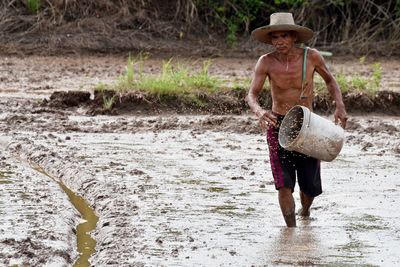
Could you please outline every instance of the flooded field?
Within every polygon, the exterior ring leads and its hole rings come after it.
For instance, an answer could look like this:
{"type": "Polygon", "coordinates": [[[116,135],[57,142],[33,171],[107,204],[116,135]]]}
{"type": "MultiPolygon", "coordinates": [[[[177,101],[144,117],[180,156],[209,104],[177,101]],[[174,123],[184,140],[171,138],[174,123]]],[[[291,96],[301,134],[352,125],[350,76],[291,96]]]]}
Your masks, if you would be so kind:
{"type": "MultiPolygon", "coordinates": [[[[84,211],[75,208],[66,191],[71,190],[73,197],[83,197],[78,202],[86,202],[98,218],[94,230],[88,230],[96,243],[94,253],[89,257],[92,266],[305,266],[321,265],[326,266],[397,266],[400,261],[400,216],[397,209],[400,204],[400,118],[374,115],[351,116],[343,150],[335,161],[322,164],[322,180],[324,193],[314,201],[310,219],[298,221],[298,228],[286,229],[279,207],[276,192],[273,185],[265,137],[259,133],[257,122],[253,116],[174,115],[140,116],[87,116],[80,110],[58,110],[37,105],[37,98],[21,86],[21,93],[9,94],[13,86],[9,84],[9,89],[0,100],[0,266],[72,266],[75,262],[84,260],[80,255],[79,244],[82,240],[76,228],[84,221],[84,211]]],[[[39,95],[44,96],[61,85],[57,85],[39,95]]],[[[296,205],[300,207],[297,187],[295,191],[296,205]]],[[[83,248],[92,246],[84,241],[83,248]]]]}
{"type": "MultiPolygon", "coordinates": [[[[71,189],[84,197],[95,210],[100,218],[93,236],[97,243],[96,251],[91,260],[93,265],[113,264],[129,266],[144,265],[181,266],[261,266],[266,265],[359,264],[395,266],[399,259],[397,252],[400,242],[400,229],[399,216],[396,211],[400,201],[399,163],[399,143],[398,132],[381,132],[378,137],[365,134],[365,128],[389,124],[398,129],[400,120],[392,118],[372,118],[369,122],[357,117],[358,130],[350,132],[347,143],[338,159],[331,163],[323,163],[323,182],[324,194],[315,201],[310,220],[299,221],[299,227],[295,229],[285,229],[277,201],[277,194],[272,183],[265,139],[259,135],[221,131],[177,130],[146,130],[131,134],[126,131],[115,133],[67,133],[45,132],[37,134],[22,132],[8,148],[11,157],[3,157],[2,161],[7,167],[10,160],[20,169],[23,162],[35,162],[51,175],[60,179],[71,189]],[[13,158],[21,160],[18,165],[13,158]]],[[[49,177],[40,176],[41,183],[50,183],[56,192],[49,195],[60,197],[52,205],[69,205],[65,195],[49,177]]],[[[17,179],[13,173],[31,177],[39,175],[26,166],[24,170],[3,170],[9,182],[17,179]]],[[[55,212],[61,207],[35,205],[38,216],[47,216],[44,210],[55,212]]],[[[41,190],[42,186],[30,180],[24,180],[19,186],[21,190],[25,187],[41,190]]],[[[12,218],[19,218],[19,214],[2,204],[2,211],[12,218]]],[[[62,215],[59,224],[76,219],[76,212],[62,215]]],[[[43,225],[31,238],[42,243],[41,237],[47,226],[43,225]]],[[[97,118],[71,117],[71,120],[90,121],[95,124],[97,118]]],[[[1,189],[9,193],[13,183],[1,183],[1,189]]],[[[182,121],[203,120],[207,118],[180,117],[182,121]]],[[[10,246],[5,241],[12,237],[3,237],[1,244],[4,248],[10,246]]],[[[1,203],[10,203],[6,195],[2,194],[1,203]]],[[[128,125],[131,118],[117,118],[128,125]]],[[[3,225],[3,232],[8,232],[7,224],[3,225]]],[[[29,208],[21,203],[21,210],[29,208]]],[[[28,230],[21,225],[21,232],[28,230]]],[[[151,117],[142,120],[158,120],[151,117]]],[[[295,192],[297,204],[299,200],[295,192]]]]}

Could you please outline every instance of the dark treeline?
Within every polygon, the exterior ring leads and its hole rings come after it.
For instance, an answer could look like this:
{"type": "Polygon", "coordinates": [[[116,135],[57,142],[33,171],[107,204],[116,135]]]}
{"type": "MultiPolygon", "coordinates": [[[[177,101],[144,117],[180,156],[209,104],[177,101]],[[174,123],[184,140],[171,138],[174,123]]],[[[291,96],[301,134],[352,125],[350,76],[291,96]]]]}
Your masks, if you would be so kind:
{"type": "Polygon", "coordinates": [[[320,48],[342,53],[388,55],[400,55],[400,0],[375,1],[369,0],[276,0],[272,1],[250,0],[122,0],[2,0],[0,4],[0,34],[3,42],[18,42],[22,44],[32,42],[45,43],[49,46],[60,46],[75,42],[78,47],[93,49],[131,48],[129,44],[123,45],[120,43],[150,40],[164,39],[195,40],[200,38],[218,44],[222,43],[228,47],[236,47],[249,37],[250,32],[255,28],[269,23],[269,16],[272,12],[287,11],[294,13],[296,22],[312,29],[317,33],[310,45],[320,48]],[[66,36],[71,36],[70,40],[62,39],[66,36]]]}

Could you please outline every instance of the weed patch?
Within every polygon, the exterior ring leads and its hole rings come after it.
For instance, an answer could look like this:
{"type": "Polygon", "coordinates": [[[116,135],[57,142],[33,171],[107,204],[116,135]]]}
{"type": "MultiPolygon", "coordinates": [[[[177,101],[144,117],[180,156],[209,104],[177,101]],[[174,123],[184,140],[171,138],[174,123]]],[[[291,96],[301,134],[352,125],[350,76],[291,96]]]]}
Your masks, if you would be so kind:
{"type": "Polygon", "coordinates": [[[26,3],[28,10],[33,14],[34,14],[38,13],[40,6],[40,0],[27,0],[26,3]]]}
{"type": "Polygon", "coordinates": [[[144,64],[146,57],[141,55],[135,59],[129,57],[125,72],[119,78],[117,83],[111,88],[120,91],[139,90],[150,94],[161,100],[165,99],[170,100],[181,96],[183,100],[191,102],[198,106],[202,106],[201,94],[213,92],[220,88],[221,80],[209,74],[209,67],[212,62],[208,60],[203,62],[201,69],[197,72],[187,66],[181,64],[175,65],[172,64],[172,59],[163,62],[161,72],[158,74],[144,74],[143,72],[144,64]]]}
{"type": "MultiPolygon", "coordinates": [[[[349,93],[361,93],[366,94],[369,98],[374,98],[376,94],[380,88],[382,79],[382,68],[380,63],[375,63],[370,65],[369,76],[362,76],[358,74],[350,75],[340,72],[334,75],[342,94],[349,93]]],[[[327,94],[326,86],[325,83],[321,77],[318,74],[315,79],[315,92],[318,94],[327,94]]],[[[360,62],[364,62],[364,60],[360,58],[360,62]]]]}
{"type": "Polygon", "coordinates": [[[103,108],[106,110],[111,110],[114,104],[115,99],[116,97],[115,95],[111,97],[106,97],[108,96],[103,95],[103,108]]]}

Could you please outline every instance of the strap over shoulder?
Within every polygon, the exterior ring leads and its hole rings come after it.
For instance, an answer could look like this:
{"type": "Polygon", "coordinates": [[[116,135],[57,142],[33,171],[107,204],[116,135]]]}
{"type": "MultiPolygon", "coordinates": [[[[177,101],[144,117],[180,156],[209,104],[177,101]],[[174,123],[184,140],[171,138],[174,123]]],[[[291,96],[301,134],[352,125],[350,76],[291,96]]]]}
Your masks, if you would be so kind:
{"type": "Polygon", "coordinates": [[[302,74],[302,83],[304,83],[306,79],[306,71],[307,59],[308,49],[310,48],[306,47],[305,46],[304,51],[303,63],[302,74]]]}
{"type": "Polygon", "coordinates": [[[306,99],[307,97],[308,96],[304,96],[304,92],[306,85],[305,87],[306,81],[306,71],[307,61],[308,47],[305,47],[304,50],[303,64],[302,73],[302,89],[300,97],[300,99],[306,99]]]}

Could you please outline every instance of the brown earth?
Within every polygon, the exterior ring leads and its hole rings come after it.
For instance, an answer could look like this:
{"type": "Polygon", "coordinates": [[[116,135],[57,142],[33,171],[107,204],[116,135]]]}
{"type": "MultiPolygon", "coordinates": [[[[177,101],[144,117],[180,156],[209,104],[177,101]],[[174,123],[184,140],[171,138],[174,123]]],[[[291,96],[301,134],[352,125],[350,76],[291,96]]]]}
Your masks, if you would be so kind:
{"type": "MultiPolygon", "coordinates": [[[[248,112],[248,107],[245,101],[246,90],[244,88],[236,90],[224,90],[217,93],[206,93],[199,95],[199,99],[203,104],[200,106],[194,102],[181,96],[171,96],[162,100],[145,92],[139,91],[134,91],[122,94],[114,91],[94,91],[94,99],[91,101],[89,92],[76,91],[56,91],[50,97],[50,101],[45,100],[43,103],[44,106],[48,105],[55,108],[84,107],[88,108],[88,114],[112,114],[112,115],[129,113],[138,114],[154,114],[167,113],[190,114],[240,114],[248,112]],[[104,99],[115,99],[111,107],[104,107],[104,99]]],[[[372,112],[390,115],[400,115],[400,92],[380,91],[373,97],[361,92],[343,94],[343,100],[347,108],[347,111],[351,113],[368,113],[372,112]]],[[[325,114],[329,114],[333,112],[334,108],[334,104],[329,95],[316,95],[313,102],[315,112],[325,114]]],[[[270,109],[272,105],[272,100],[269,92],[263,92],[260,96],[260,101],[263,106],[270,109]]]]}
{"type": "MultiPolygon", "coordinates": [[[[357,263],[364,254],[366,264],[381,260],[390,265],[396,260],[391,248],[397,248],[399,228],[397,217],[393,217],[399,201],[396,163],[400,154],[399,135],[399,117],[384,115],[398,110],[398,100],[400,69],[397,61],[383,61],[383,88],[389,91],[379,93],[382,97],[372,104],[363,96],[349,96],[348,109],[352,110],[347,129],[347,149],[341,158],[326,169],[327,195],[315,207],[316,220],[300,224],[301,233],[309,233],[310,244],[318,248],[322,244],[320,251],[309,246],[306,254],[302,242],[292,244],[294,239],[280,233],[282,224],[273,186],[266,173],[266,147],[264,137],[256,137],[260,132],[257,120],[243,108],[243,95],[215,96],[215,102],[229,98],[234,108],[224,110],[214,109],[212,114],[199,110],[191,110],[192,116],[180,116],[176,114],[185,111],[174,106],[146,105],[138,93],[124,96],[112,112],[123,114],[115,116],[91,116],[101,112],[101,96],[94,92],[95,84],[112,82],[122,73],[127,57],[101,55],[69,57],[2,57],[0,64],[0,134],[14,140],[11,148],[26,147],[26,157],[45,162],[54,175],[64,180],[69,187],[88,199],[101,218],[95,236],[98,241],[97,253],[91,261],[100,265],[120,263],[121,255],[130,256],[139,264],[163,262],[166,258],[173,267],[197,257],[200,263],[208,251],[219,253],[216,257],[207,254],[207,259],[212,262],[229,259],[234,263],[238,260],[254,260],[253,245],[273,244],[266,256],[268,260],[255,262],[257,264],[320,265],[357,263]],[[186,218],[185,209],[174,209],[167,205],[171,200],[185,196],[186,205],[206,204],[192,218],[199,226],[193,225],[184,234],[177,232],[182,229],[179,219],[186,218]],[[238,230],[225,228],[244,219],[236,216],[242,210],[232,207],[232,200],[243,206],[250,219],[247,225],[253,227],[264,221],[259,230],[250,233],[244,228],[239,231],[244,234],[238,238],[234,236],[221,246],[218,242],[238,230]],[[248,240],[248,252],[233,240],[242,240],[251,235],[261,237],[248,240]],[[176,185],[176,178],[163,172],[176,168],[182,182],[176,185]],[[169,213],[177,224],[156,224],[169,213]],[[197,186],[201,202],[193,201],[193,195],[184,196],[184,192],[196,192],[197,186]],[[275,244],[283,252],[286,246],[292,248],[283,255],[275,253],[275,244]],[[121,173],[140,178],[130,183],[121,173]],[[197,162],[187,166],[179,165],[186,159],[197,162]],[[206,228],[208,213],[216,216],[206,228]],[[235,195],[229,195],[223,186],[227,186],[235,195]],[[216,230],[215,226],[222,218],[224,223],[216,230]],[[292,259],[293,247],[299,258],[292,259]],[[141,103],[136,111],[131,103],[141,103]],[[154,222],[154,228],[148,229],[147,225],[154,222]],[[204,180],[196,184],[197,179],[204,176],[204,180]],[[140,201],[128,198],[136,195],[140,201]],[[272,244],[269,238],[278,238],[272,244]],[[138,161],[129,159],[138,156],[138,161]],[[168,156],[178,157],[172,160],[168,156]]],[[[0,240],[0,248],[4,249],[0,263],[6,265],[21,262],[28,265],[48,264],[69,264],[76,256],[73,232],[78,216],[57,186],[14,159],[8,150],[0,151],[0,166],[6,179],[0,184],[2,196],[21,206],[17,213],[4,201],[11,216],[21,216],[16,220],[4,217],[0,229],[1,235],[12,228],[29,229],[19,238],[13,237],[0,240]],[[46,240],[52,236],[62,245],[46,240]],[[52,225],[44,224],[51,218],[52,225]],[[12,186],[16,191],[7,190],[12,186]]],[[[256,59],[216,58],[210,72],[226,79],[251,76],[256,59]]],[[[333,57],[329,62],[333,70],[368,75],[368,65],[333,57]]],[[[161,67],[161,59],[149,59],[145,72],[156,73],[161,67]]],[[[199,67],[201,59],[179,59],[199,67]]]]}
{"type": "MultiPolygon", "coordinates": [[[[15,157],[38,164],[55,177],[59,177],[67,186],[87,199],[101,219],[92,236],[97,240],[96,252],[91,259],[92,266],[111,264],[125,266],[161,265],[166,266],[221,266],[227,262],[237,266],[248,266],[249,261],[255,266],[284,264],[289,265],[342,265],[363,263],[373,265],[385,264],[392,266],[397,260],[395,251],[399,241],[399,221],[395,211],[400,201],[397,164],[399,157],[399,117],[355,116],[350,118],[346,144],[339,158],[331,163],[323,164],[325,194],[316,200],[312,210],[311,220],[300,221],[296,231],[287,233],[279,210],[270,172],[265,137],[260,136],[257,121],[252,116],[240,115],[173,116],[164,114],[153,116],[83,116],[69,110],[61,111],[51,108],[44,109],[30,100],[18,104],[34,111],[17,117],[3,116],[0,122],[2,132],[14,140],[5,151],[0,151],[2,169],[10,165],[10,159],[14,168],[9,180],[12,184],[0,185],[7,193],[11,185],[23,194],[22,206],[17,214],[23,218],[27,210],[34,211],[35,220],[29,221],[33,225],[24,238],[13,241],[0,238],[0,247],[4,251],[1,263],[12,265],[19,261],[27,265],[50,264],[57,249],[59,266],[76,259],[70,223],[78,217],[60,210],[60,200],[49,203],[42,200],[44,194],[59,196],[54,189],[48,193],[43,189],[55,187],[48,178],[32,176],[32,170],[19,169],[15,157]],[[51,225],[37,226],[37,221],[49,218],[48,212],[55,210],[53,216],[59,215],[63,231],[51,225]],[[69,243],[69,247],[50,246],[45,242],[50,233],[61,244],[69,243]],[[45,184],[40,186],[40,194],[35,193],[40,182],[45,184]],[[17,176],[20,170],[25,176],[17,176]]],[[[16,102],[2,102],[1,106],[16,106],[16,102]]],[[[8,223],[0,227],[5,233],[12,225],[8,223]]],[[[0,211],[5,201],[0,194],[0,211]]],[[[15,227],[24,230],[24,224],[17,223],[15,227]]],[[[12,199],[18,200],[20,196],[16,194],[12,199]]]]}

